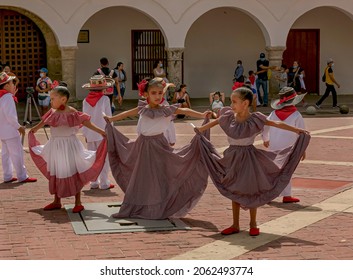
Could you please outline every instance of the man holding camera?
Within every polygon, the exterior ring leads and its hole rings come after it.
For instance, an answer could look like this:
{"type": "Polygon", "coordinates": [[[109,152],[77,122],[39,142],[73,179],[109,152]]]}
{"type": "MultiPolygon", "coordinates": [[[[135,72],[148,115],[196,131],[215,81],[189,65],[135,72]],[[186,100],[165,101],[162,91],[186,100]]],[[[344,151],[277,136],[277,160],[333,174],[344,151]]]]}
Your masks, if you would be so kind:
{"type": "Polygon", "coordinates": [[[48,72],[48,68],[42,68],[38,71],[40,71],[40,77],[37,81],[36,85],[36,89],[38,93],[38,103],[41,109],[41,114],[44,115],[49,109],[50,101],[50,97],[49,92],[51,89],[52,80],[47,76],[48,72]]]}

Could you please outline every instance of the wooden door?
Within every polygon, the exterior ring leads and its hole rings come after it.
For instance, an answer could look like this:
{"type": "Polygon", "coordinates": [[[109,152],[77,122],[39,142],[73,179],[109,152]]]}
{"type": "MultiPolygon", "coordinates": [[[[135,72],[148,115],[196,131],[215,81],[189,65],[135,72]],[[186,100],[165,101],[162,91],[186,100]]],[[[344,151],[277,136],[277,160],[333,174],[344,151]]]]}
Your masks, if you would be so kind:
{"type": "Polygon", "coordinates": [[[20,80],[19,89],[17,95],[19,99],[24,99],[26,95],[25,88],[29,86],[35,87],[36,81],[39,77],[38,69],[47,66],[46,55],[46,44],[42,33],[32,20],[21,14],[13,11],[0,9],[0,61],[2,65],[10,65],[12,70],[20,80]]]}
{"type": "Polygon", "coordinates": [[[319,94],[320,69],[319,68],[320,46],[320,29],[291,29],[288,35],[286,45],[286,49],[283,55],[283,63],[287,65],[287,67],[291,67],[294,61],[298,61],[301,66],[305,72],[305,79],[304,79],[307,91],[310,93],[315,93],[319,94]]]}

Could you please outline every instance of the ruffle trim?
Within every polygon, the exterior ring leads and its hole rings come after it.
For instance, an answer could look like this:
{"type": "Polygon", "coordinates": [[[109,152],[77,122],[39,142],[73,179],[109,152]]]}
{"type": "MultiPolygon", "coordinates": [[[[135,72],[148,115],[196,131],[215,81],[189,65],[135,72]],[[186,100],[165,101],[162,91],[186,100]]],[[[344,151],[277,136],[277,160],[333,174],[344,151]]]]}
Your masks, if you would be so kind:
{"type": "Polygon", "coordinates": [[[261,132],[268,118],[263,114],[259,112],[251,113],[250,117],[245,121],[240,123],[236,121],[233,110],[229,107],[226,108],[221,111],[222,116],[219,119],[219,125],[224,131],[226,135],[234,139],[240,139],[247,138],[252,135],[257,134],[261,132]]]}
{"type": "Polygon", "coordinates": [[[138,113],[141,115],[146,116],[152,119],[160,117],[167,117],[172,115],[176,113],[175,112],[180,106],[180,104],[164,105],[159,104],[159,108],[152,109],[148,107],[148,103],[146,101],[140,100],[139,99],[138,108],[138,113]]]}
{"type": "Polygon", "coordinates": [[[68,127],[82,126],[83,122],[84,122],[91,119],[91,118],[88,114],[77,111],[75,112],[63,112],[59,113],[57,112],[52,109],[46,113],[42,118],[45,124],[55,127],[62,126],[70,126],[68,127]]]}
{"type": "Polygon", "coordinates": [[[35,137],[34,133],[28,133],[29,148],[30,154],[34,163],[40,171],[49,181],[49,190],[51,194],[56,194],[60,197],[66,197],[73,196],[79,192],[83,187],[85,185],[92,181],[96,181],[104,166],[107,152],[107,141],[105,137],[96,151],[96,159],[92,166],[88,169],[82,173],[77,173],[70,177],[66,178],[57,178],[56,176],[52,176],[47,169],[47,163],[42,156],[38,155],[33,152],[32,148],[36,146],[41,145],[35,137]]]}

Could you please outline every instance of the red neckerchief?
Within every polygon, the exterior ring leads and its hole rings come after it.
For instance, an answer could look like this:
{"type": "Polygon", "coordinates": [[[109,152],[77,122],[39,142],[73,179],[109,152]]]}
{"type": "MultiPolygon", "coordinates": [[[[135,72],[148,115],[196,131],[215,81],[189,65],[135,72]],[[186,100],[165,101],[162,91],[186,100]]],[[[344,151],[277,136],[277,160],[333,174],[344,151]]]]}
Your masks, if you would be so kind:
{"type": "Polygon", "coordinates": [[[96,107],[95,106],[102,96],[104,96],[104,93],[101,91],[91,91],[86,98],[87,103],[89,103],[92,107],[96,107]]]}
{"type": "Polygon", "coordinates": [[[275,113],[280,120],[283,121],[289,117],[292,114],[297,111],[297,108],[293,105],[289,106],[287,106],[282,108],[282,109],[275,110],[275,113]]]}
{"type": "MultiPolygon", "coordinates": [[[[0,89],[0,98],[4,95],[8,93],[10,93],[6,90],[2,89],[1,91],[0,89]]],[[[17,97],[12,94],[12,96],[15,102],[18,103],[17,97]]]]}

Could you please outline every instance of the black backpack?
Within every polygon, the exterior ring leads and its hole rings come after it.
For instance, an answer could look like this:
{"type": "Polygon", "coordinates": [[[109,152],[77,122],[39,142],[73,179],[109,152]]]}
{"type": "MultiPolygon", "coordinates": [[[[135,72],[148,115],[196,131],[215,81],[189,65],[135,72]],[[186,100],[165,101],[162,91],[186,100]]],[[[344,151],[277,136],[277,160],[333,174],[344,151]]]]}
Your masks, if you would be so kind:
{"type": "Polygon", "coordinates": [[[327,68],[326,67],[324,73],[322,77],[322,82],[326,82],[326,72],[327,68]]]}

